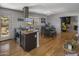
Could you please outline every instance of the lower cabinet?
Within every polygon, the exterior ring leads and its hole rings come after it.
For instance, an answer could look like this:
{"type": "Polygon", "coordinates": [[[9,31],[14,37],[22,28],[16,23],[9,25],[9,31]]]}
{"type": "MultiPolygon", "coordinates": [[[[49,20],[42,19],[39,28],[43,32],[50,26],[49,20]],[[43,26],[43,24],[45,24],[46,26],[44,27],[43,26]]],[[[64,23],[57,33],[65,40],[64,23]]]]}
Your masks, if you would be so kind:
{"type": "Polygon", "coordinates": [[[24,34],[21,35],[20,45],[21,45],[24,50],[29,51],[37,47],[37,33],[35,31],[34,33],[24,34]]]}

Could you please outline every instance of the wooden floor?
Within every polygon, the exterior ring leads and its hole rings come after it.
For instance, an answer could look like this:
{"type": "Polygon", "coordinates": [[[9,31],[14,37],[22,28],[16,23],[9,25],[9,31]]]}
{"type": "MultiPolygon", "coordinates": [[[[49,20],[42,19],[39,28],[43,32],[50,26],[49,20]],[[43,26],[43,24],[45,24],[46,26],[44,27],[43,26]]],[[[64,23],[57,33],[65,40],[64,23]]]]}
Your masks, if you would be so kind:
{"type": "Polygon", "coordinates": [[[46,56],[44,55],[49,56],[64,56],[64,51],[63,47],[64,43],[72,39],[75,34],[76,33],[70,33],[66,32],[68,33],[62,33],[58,35],[55,37],[47,38],[42,35],[40,38],[40,47],[38,48],[36,48],[29,52],[25,51],[21,48],[19,44],[17,44],[14,40],[10,40],[2,42],[0,42],[0,55],[4,55],[17,56],[46,56]]]}

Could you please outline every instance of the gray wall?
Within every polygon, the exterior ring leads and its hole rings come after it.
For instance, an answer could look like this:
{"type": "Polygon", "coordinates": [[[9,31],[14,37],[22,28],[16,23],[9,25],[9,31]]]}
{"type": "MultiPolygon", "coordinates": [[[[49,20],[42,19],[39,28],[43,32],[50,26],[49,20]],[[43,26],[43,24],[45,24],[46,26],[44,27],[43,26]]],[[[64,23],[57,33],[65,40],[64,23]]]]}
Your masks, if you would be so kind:
{"type": "Polygon", "coordinates": [[[48,22],[56,28],[57,33],[60,33],[61,31],[61,27],[60,29],[61,25],[61,22],[59,17],[52,15],[51,15],[47,17],[47,22],[48,22]]]}
{"type": "Polygon", "coordinates": [[[69,12],[66,12],[57,14],[51,15],[47,17],[47,22],[51,23],[51,25],[54,25],[56,27],[57,33],[61,33],[61,21],[60,17],[67,16],[77,16],[78,24],[78,33],[79,31],[79,11],[73,11],[69,12]]]}
{"type": "MultiPolygon", "coordinates": [[[[17,19],[19,18],[23,18],[24,17],[23,12],[19,11],[17,11],[9,9],[4,8],[0,8],[0,16],[7,16],[9,19],[9,28],[10,34],[10,38],[13,38],[14,36],[14,28],[18,27],[17,23],[18,23],[17,19]]],[[[36,17],[40,18],[45,17],[46,19],[46,16],[44,15],[34,13],[30,13],[30,17],[36,17]]]]}

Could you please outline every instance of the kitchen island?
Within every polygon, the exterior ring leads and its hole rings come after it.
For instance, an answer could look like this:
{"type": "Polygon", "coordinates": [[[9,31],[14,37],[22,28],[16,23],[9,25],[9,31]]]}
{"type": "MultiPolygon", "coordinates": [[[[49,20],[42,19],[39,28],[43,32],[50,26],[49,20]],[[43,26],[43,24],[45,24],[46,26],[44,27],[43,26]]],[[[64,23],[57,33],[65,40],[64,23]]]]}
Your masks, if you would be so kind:
{"type": "Polygon", "coordinates": [[[21,35],[20,42],[21,47],[26,51],[30,51],[35,48],[38,48],[39,46],[39,31],[35,30],[36,31],[21,31],[21,35]]]}

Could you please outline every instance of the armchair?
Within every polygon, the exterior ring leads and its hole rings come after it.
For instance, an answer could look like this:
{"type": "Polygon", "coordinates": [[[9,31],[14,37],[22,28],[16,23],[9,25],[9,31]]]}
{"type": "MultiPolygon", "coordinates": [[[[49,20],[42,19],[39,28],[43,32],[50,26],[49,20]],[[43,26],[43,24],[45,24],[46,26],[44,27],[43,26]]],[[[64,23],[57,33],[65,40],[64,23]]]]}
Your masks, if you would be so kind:
{"type": "Polygon", "coordinates": [[[51,37],[49,36],[53,37],[51,36],[56,36],[56,28],[53,26],[45,26],[44,31],[44,36],[49,37],[47,36],[51,37]]]}

